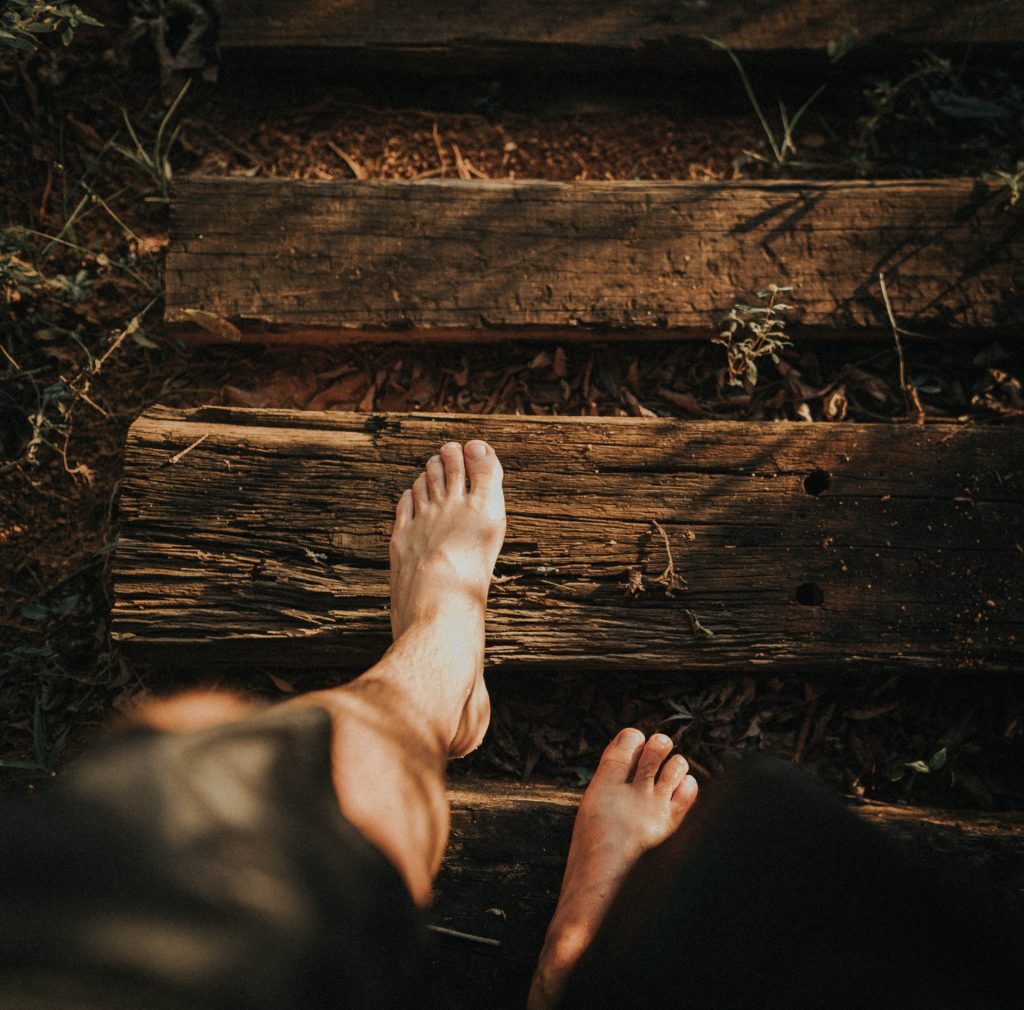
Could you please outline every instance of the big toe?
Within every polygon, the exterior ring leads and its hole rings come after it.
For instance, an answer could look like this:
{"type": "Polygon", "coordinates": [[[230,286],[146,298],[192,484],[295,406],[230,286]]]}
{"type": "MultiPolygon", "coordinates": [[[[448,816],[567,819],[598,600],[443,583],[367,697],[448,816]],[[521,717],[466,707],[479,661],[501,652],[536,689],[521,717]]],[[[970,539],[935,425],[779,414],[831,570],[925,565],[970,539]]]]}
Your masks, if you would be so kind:
{"type": "Polygon", "coordinates": [[[464,454],[466,469],[472,494],[485,495],[492,493],[500,487],[503,477],[503,469],[493,449],[484,441],[475,439],[466,443],[464,454]]]}
{"type": "Polygon", "coordinates": [[[596,781],[624,783],[634,774],[639,757],[645,743],[644,733],[634,728],[628,728],[621,731],[606,748],[602,755],[594,777],[596,781]]]}

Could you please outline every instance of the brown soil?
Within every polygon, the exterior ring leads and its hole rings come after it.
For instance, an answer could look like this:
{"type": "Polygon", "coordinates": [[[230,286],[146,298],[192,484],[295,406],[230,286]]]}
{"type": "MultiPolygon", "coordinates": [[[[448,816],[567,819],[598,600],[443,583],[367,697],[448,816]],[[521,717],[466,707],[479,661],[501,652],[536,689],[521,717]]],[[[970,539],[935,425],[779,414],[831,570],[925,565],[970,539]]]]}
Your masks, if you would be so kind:
{"type": "MultiPolygon", "coordinates": [[[[133,669],[110,647],[108,562],[114,543],[122,445],[128,425],[148,404],[226,403],[328,409],[550,413],[905,423],[909,417],[1005,423],[1021,416],[1024,363],[1009,332],[972,343],[938,337],[905,346],[907,373],[918,391],[921,412],[901,394],[894,347],[810,342],[793,327],[793,345],[752,391],[727,385],[722,348],[701,341],[678,344],[505,344],[482,347],[398,345],[324,349],[182,349],[156,323],[166,214],[153,178],[108,143],[130,146],[121,108],[149,146],[163,116],[158,77],[145,63],[111,65],[102,54],[108,42],[83,35],[67,53],[48,46],[27,61],[0,55],[0,107],[9,118],[10,143],[0,149],[0,250],[45,276],[22,291],[0,273],[1,343],[12,360],[0,362],[0,617],[5,655],[0,682],[0,755],[58,766],[111,715],[142,693],[193,683],[133,669]],[[60,755],[49,753],[68,730],[72,744],[60,755]],[[12,227],[61,236],[58,244],[12,227]],[[126,323],[141,312],[141,326],[125,334],[126,323]]],[[[676,95],[623,99],[578,88],[544,95],[489,81],[419,84],[396,82],[287,84],[237,71],[216,85],[196,85],[183,104],[183,127],[170,159],[176,171],[304,178],[472,176],[568,179],[721,179],[774,171],[744,152],[767,150],[756,120],[736,82],[691,82],[676,95]]],[[[467,768],[571,783],[585,781],[606,738],[625,723],[670,730],[701,773],[713,773],[730,751],[765,750],[806,762],[842,788],[880,798],[986,806],[1019,806],[1024,799],[1024,689],[1017,680],[991,676],[941,680],[912,676],[753,680],[740,674],[710,683],[686,674],[653,680],[641,672],[593,681],[573,676],[495,678],[495,728],[467,768]],[[945,752],[928,774],[907,766],[945,752]]],[[[856,133],[856,109],[842,131],[834,118],[847,102],[837,93],[798,140],[801,157],[812,151],[819,164],[798,166],[801,174],[850,174],[849,137],[856,133]]],[[[282,688],[262,674],[244,687],[275,697],[282,688]]],[[[20,769],[7,773],[23,783],[38,773],[20,769]]],[[[994,165],[1006,153],[989,146],[994,165]]],[[[911,158],[905,175],[922,171],[911,158]]]]}

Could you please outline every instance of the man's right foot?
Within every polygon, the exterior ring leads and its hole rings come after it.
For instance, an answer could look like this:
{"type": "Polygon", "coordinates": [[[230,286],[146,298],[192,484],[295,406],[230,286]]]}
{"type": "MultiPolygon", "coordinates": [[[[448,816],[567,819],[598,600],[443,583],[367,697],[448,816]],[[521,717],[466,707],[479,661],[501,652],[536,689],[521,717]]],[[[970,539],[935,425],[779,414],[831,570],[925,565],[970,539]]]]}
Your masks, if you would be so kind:
{"type": "Polygon", "coordinates": [[[590,943],[624,877],[640,856],[676,832],[697,796],[697,783],[688,773],[688,762],[679,754],[666,761],[673,743],[666,735],[655,734],[647,741],[638,729],[625,729],[606,747],[595,774],[582,799],[576,819],[561,894],[548,932],[530,993],[529,1010],[551,1010],[555,1005],[570,971],[590,943]]]}
{"type": "Polygon", "coordinates": [[[490,705],[483,679],[485,609],[491,576],[504,539],[506,522],[502,486],[503,470],[493,449],[483,441],[473,440],[463,446],[450,441],[428,463],[411,488],[399,500],[390,547],[391,573],[391,619],[395,643],[412,627],[429,628],[434,652],[445,657],[445,675],[459,681],[450,686],[462,703],[458,725],[454,729],[448,753],[457,758],[479,745],[489,723],[490,705]]]}

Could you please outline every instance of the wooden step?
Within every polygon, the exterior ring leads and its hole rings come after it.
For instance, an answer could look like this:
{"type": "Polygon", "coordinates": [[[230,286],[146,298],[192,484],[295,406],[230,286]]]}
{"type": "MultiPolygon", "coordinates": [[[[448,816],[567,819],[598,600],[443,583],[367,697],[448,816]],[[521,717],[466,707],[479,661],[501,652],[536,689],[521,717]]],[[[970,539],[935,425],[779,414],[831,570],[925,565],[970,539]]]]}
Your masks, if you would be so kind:
{"type": "Polygon", "coordinates": [[[824,50],[829,42],[855,30],[860,43],[887,41],[923,45],[1009,42],[1024,37],[1024,13],[1019,3],[1004,4],[993,12],[991,0],[952,4],[933,0],[907,0],[890,4],[853,4],[839,0],[717,0],[711,3],[680,3],[675,0],[555,0],[546,3],[500,0],[435,4],[401,0],[384,5],[368,0],[307,0],[283,4],[276,0],[217,0],[221,48],[229,50],[296,48],[334,50],[338,65],[431,68],[449,73],[470,73],[502,66],[541,65],[550,71],[585,56],[587,66],[606,65],[632,57],[639,64],[680,71],[710,53],[704,36],[717,36],[738,50],[824,50]]]}
{"type": "MultiPolygon", "coordinates": [[[[499,947],[444,937],[440,967],[468,1007],[521,1008],[559,889],[579,793],[547,788],[483,782],[452,785],[452,834],[430,919],[439,926],[499,941],[499,947]]],[[[1024,899],[1024,814],[956,812],[868,803],[855,806],[857,813],[907,841],[930,849],[954,853],[964,861],[982,867],[996,883],[1024,899]]]]}
{"type": "Polygon", "coordinates": [[[757,304],[756,293],[773,284],[793,287],[789,317],[811,327],[874,327],[890,333],[878,275],[883,274],[900,323],[945,331],[1024,323],[1024,201],[1010,208],[1007,188],[964,181],[660,183],[654,182],[349,181],[314,183],[264,179],[207,178],[182,181],[175,189],[165,281],[167,322],[194,326],[193,309],[248,326],[254,339],[273,339],[276,330],[315,340],[443,336],[476,340],[549,335],[556,329],[589,338],[614,334],[673,338],[690,331],[706,338],[738,301],[757,304]]]}
{"type": "Polygon", "coordinates": [[[128,435],[121,500],[121,530],[114,562],[114,635],[130,655],[152,663],[188,665],[194,656],[211,668],[361,668],[376,660],[389,644],[388,543],[396,501],[444,441],[487,438],[505,464],[508,532],[490,595],[488,663],[493,668],[672,670],[823,671],[857,668],[1020,671],[1024,657],[1024,445],[1016,428],[998,426],[704,422],[659,419],[331,413],[207,407],[184,410],[154,408],[135,421],[128,435]],[[670,559],[665,547],[687,588],[668,593],[670,559]]]}

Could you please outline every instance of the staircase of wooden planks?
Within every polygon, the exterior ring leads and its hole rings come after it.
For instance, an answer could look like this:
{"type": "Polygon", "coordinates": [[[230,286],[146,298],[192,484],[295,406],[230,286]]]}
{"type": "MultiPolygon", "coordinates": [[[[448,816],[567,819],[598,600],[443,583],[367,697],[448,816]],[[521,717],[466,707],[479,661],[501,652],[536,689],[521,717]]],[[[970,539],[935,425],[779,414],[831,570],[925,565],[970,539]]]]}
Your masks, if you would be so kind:
{"type": "Polygon", "coordinates": [[[880,42],[921,45],[1006,44],[1024,38],[1024,11],[1018,3],[1005,4],[994,18],[990,0],[973,0],[955,5],[935,0],[851,4],[842,0],[714,0],[702,3],[681,3],[670,0],[552,0],[546,4],[519,0],[460,0],[442,4],[424,4],[414,0],[398,0],[383,7],[374,0],[294,0],[286,5],[274,0],[215,0],[221,27],[219,45],[229,53],[257,53],[262,61],[281,49],[294,61],[298,50],[306,62],[317,51],[348,67],[409,70],[447,74],[568,64],[573,67],[634,66],[678,69],[708,62],[707,36],[716,37],[745,54],[782,50],[790,58],[795,51],[823,52],[830,42],[854,31],[860,44],[880,42]]]}
{"type": "MultiPolygon", "coordinates": [[[[362,668],[388,646],[387,547],[394,502],[442,441],[486,437],[505,463],[509,524],[489,610],[488,662],[491,669],[713,671],[1020,672],[1024,665],[1024,449],[1013,430],[997,426],[720,423],[663,419],[323,413],[207,407],[184,410],[156,407],[139,418],[128,435],[115,575],[114,633],[126,655],[137,663],[183,670],[362,668]]],[[[1024,322],[1024,202],[1011,204],[1006,187],[970,181],[657,183],[292,181],[194,177],[175,186],[166,279],[166,322],[186,341],[306,342],[681,339],[706,333],[729,308],[775,282],[797,287],[802,337],[891,336],[891,308],[905,327],[961,338],[1024,322]]],[[[584,61],[669,63],[714,34],[741,50],[815,49],[848,27],[849,5],[801,0],[684,5],[661,2],[528,4],[391,5],[319,0],[288,5],[219,0],[224,49],[325,50],[352,62],[433,70],[542,63],[571,54],[584,61]]],[[[445,939],[438,957],[471,1006],[521,1006],[561,876],[577,794],[546,788],[469,781],[453,789],[453,833],[433,912],[437,925],[500,940],[498,947],[445,939]]],[[[960,852],[1019,893],[1024,892],[1024,814],[963,815],[865,804],[858,811],[912,841],[960,852]]],[[[863,39],[966,43],[964,11],[917,0],[858,12],[863,39]]],[[[975,43],[1019,37],[1024,21],[1015,7],[1008,22],[977,21],[975,43]]]]}

